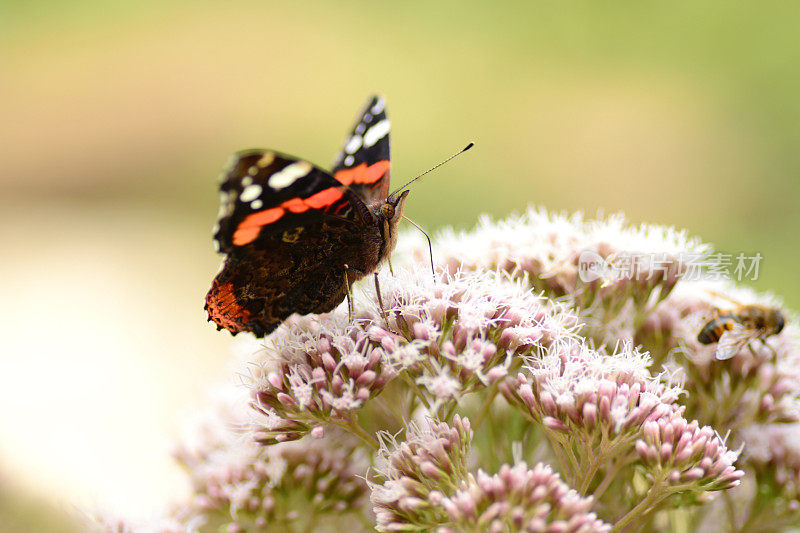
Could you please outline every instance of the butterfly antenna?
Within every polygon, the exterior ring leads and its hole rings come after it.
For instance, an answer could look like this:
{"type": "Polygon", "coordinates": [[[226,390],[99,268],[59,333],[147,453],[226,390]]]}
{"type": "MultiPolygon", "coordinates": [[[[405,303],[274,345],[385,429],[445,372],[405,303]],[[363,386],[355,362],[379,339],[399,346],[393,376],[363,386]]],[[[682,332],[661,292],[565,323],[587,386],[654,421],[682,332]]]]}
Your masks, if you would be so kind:
{"type": "Polygon", "coordinates": [[[431,268],[433,277],[435,283],[435,271],[433,259],[432,248],[431,240],[429,236],[420,226],[410,219],[403,215],[402,218],[406,220],[421,232],[425,235],[429,246],[429,252],[431,268]]]}
{"type": "Polygon", "coordinates": [[[395,197],[398,193],[405,189],[410,185],[432,171],[435,170],[461,154],[465,152],[474,146],[474,142],[470,142],[469,144],[458,152],[452,155],[445,160],[439,163],[411,180],[391,193],[388,197],[391,198],[395,197]]]}

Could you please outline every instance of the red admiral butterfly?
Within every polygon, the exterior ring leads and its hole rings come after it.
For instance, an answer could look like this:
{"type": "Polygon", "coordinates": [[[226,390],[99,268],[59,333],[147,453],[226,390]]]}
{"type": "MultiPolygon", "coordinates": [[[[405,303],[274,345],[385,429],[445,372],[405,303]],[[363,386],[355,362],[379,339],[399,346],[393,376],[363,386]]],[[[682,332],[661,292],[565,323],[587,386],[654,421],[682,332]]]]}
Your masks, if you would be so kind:
{"type": "Polygon", "coordinates": [[[218,251],[226,255],[223,268],[213,281],[206,298],[205,308],[211,321],[235,334],[245,330],[261,337],[271,332],[290,315],[329,312],[343,301],[354,282],[375,271],[380,263],[388,258],[396,244],[398,223],[402,216],[408,190],[388,194],[390,170],[389,124],[383,98],[375,96],[369,100],[346,141],[331,174],[306,161],[269,150],[254,149],[235,153],[225,173],[220,187],[221,207],[214,237],[218,251]]]}

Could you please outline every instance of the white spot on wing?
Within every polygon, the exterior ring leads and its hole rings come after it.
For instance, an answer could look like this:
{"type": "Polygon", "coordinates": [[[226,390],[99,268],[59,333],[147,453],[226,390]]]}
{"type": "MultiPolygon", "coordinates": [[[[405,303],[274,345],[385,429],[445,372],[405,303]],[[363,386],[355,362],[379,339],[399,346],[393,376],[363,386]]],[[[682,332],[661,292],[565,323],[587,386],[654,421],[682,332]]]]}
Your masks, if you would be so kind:
{"type": "Polygon", "coordinates": [[[256,166],[254,165],[249,167],[248,172],[249,175],[254,176],[258,174],[259,170],[260,169],[256,166]]]}
{"type": "Polygon", "coordinates": [[[229,193],[220,192],[220,206],[218,212],[218,218],[220,219],[226,217],[230,215],[233,209],[233,204],[235,196],[235,192],[233,191],[227,192],[229,193]]]}
{"type": "Polygon", "coordinates": [[[353,154],[361,147],[362,143],[362,137],[359,135],[353,135],[345,145],[345,152],[349,154],[353,154]]]}
{"type": "Polygon", "coordinates": [[[246,187],[240,194],[239,199],[243,202],[249,202],[259,197],[262,193],[262,189],[260,185],[254,184],[246,187]]]}
{"type": "Polygon", "coordinates": [[[255,210],[259,209],[263,206],[263,202],[259,199],[255,199],[257,200],[252,201],[250,205],[251,208],[255,210]]]}
{"type": "Polygon", "coordinates": [[[344,160],[345,165],[349,167],[350,166],[352,165],[354,161],[354,157],[352,155],[348,155],[344,160]]]}
{"type": "Polygon", "coordinates": [[[383,111],[385,105],[385,101],[383,97],[379,97],[377,101],[373,106],[371,109],[371,112],[376,115],[383,111]]]}
{"type": "Polygon", "coordinates": [[[251,176],[246,176],[241,180],[241,184],[245,187],[251,185],[253,181],[251,176]]]}
{"type": "Polygon", "coordinates": [[[388,119],[384,119],[371,127],[367,130],[363,137],[363,142],[364,146],[369,147],[373,146],[377,142],[388,134],[390,130],[390,124],[388,119]]]}
{"type": "Polygon", "coordinates": [[[307,175],[313,168],[310,163],[303,161],[297,161],[271,176],[268,181],[268,185],[274,189],[282,189],[290,185],[300,178],[307,175]]]}
{"type": "Polygon", "coordinates": [[[271,152],[266,152],[268,153],[263,154],[261,158],[256,163],[257,167],[264,168],[268,166],[273,162],[275,158],[275,154],[271,152]]]}
{"type": "Polygon", "coordinates": [[[366,127],[364,123],[359,123],[355,129],[355,133],[359,135],[363,133],[366,127]]]}

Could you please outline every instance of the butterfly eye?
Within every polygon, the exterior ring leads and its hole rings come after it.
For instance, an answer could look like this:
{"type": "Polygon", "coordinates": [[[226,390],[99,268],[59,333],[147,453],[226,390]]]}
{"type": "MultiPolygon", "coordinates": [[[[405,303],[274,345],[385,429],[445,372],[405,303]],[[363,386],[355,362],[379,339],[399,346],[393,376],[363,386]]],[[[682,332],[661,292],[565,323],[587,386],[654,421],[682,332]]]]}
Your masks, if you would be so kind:
{"type": "Polygon", "coordinates": [[[395,212],[395,207],[390,203],[387,202],[381,205],[381,212],[384,218],[389,219],[393,219],[395,212]]]}

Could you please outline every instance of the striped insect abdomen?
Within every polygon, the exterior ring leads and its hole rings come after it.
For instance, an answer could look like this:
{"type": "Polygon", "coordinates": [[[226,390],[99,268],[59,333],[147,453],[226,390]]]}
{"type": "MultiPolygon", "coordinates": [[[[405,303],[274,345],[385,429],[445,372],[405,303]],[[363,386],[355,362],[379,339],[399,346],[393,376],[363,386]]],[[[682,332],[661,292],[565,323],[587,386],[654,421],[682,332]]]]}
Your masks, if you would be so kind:
{"type": "Polygon", "coordinates": [[[730,312],[726,312],[717,315],[704,326],[698,334],[697,339],[699,343],[707,345],[718,342],[724,333],[732,329],[738,321],[734,314],[730,312]]]}

